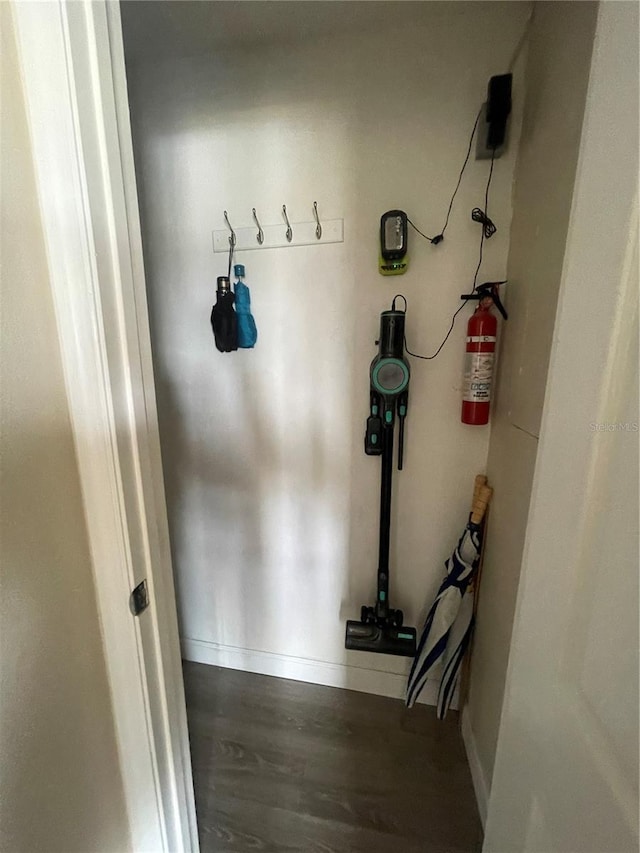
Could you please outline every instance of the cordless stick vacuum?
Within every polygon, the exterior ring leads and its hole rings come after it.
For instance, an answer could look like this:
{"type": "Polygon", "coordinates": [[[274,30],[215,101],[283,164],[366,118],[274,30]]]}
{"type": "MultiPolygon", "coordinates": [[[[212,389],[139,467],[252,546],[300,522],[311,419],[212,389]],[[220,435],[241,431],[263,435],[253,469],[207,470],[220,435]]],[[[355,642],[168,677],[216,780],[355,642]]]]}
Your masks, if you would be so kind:
{"type": "Polygon", "coordinates": [[[416,650],[416,628],[403,626],[403,612],[389,607],[389,561],[394,434],[396,415],[399,423],[398,469],[403,470],[404,423],[407,411],[410,370],[404,358],[404,338],[405,312],[393,309],[381,313],[379,351],[370,366],[370,414],[367,420],[365,439],[365,454],[382,457],[380,506],[379,549],[376,602],[374,606],[362,606],[360,621],[347,620],[345,644],[347,649],[414,657],[416,650]]]}

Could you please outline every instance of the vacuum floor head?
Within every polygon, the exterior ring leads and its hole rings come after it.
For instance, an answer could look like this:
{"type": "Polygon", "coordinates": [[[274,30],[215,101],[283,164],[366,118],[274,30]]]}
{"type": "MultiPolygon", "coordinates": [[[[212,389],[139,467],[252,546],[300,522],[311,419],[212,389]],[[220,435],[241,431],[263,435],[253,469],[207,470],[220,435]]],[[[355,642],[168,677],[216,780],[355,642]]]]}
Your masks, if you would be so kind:
{"type": "Polygon", "coordinates": [[[345,647],[348,649],[403,656],[414,657],[416,652],[416,628],[403,626],[399,628],[388,625],[381,626],[375,623],[366,623],[355,620],[348,620],[346,626],[345,647]]]}

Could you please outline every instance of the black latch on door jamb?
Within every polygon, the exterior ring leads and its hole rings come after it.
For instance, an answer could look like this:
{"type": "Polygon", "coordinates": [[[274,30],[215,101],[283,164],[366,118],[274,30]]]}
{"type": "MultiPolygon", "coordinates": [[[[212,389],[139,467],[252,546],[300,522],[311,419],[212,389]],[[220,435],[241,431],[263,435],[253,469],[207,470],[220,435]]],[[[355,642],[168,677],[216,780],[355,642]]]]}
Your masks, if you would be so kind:
{"type": "Polygon", "coordinates": [[[149,605],[149,599],[146,578],[141,583],[136,586],[131,593],[129,603],[132,614],[136,616],[141,614],[149,605]]]}

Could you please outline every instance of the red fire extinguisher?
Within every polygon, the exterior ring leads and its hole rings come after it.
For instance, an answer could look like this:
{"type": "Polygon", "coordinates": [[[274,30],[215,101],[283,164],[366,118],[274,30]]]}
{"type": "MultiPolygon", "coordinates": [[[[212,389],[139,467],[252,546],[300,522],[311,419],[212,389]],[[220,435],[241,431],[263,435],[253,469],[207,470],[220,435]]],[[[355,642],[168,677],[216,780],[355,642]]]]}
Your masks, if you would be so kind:
{"type": "Polygon", "coordinates": [[[471,425],[486,425],[489,420],[490,405],[494,366],[497,331],[497,319],[490,309],[495,305],[505,320],[509,318],[498,295],[498,286],[507,282],[488,282],[478,286],[474,293],[463,295],[463,299],[470,300],[475,299],[479,300],[478,306],[468,322],[466,344],[461,422],[471,425]]]}

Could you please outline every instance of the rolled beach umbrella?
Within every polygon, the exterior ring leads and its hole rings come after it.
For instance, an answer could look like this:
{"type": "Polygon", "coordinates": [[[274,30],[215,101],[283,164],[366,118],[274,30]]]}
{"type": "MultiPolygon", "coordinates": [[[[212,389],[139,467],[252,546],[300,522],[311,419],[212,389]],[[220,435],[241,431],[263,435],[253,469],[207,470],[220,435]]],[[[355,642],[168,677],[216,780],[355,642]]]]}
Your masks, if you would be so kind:
{"type": "Polygon", "coordinates": [[[408,681],[406,699],[406,706],[412,708],[430,676],[440,675],[440,683],[437,714],[439,718],[443,718],[450,704],[456,685],[461,663],[469,644],[473,627],[473,598],[470,585],[477,572],[480,558],[486,508],[493,492],[486,484],[486,478],[480,475],[476,479],[472,511],[468,522],[451,556],[445,563],[446,574],[425,621],[408,681]]]}
{"type": "MultiPolygon", "coordinates": [[[[470,645],[475,623],[473,585],[469,580],[462,595],[457,615],[449,631],[446,648],[443,657],[443,665],[437,701],[437,719],[444,719],[449,708],[454,694],[463,660],[470,645]]],[[[475,576],[477,569],[474,565],[471,580],[475,576]]]]}

